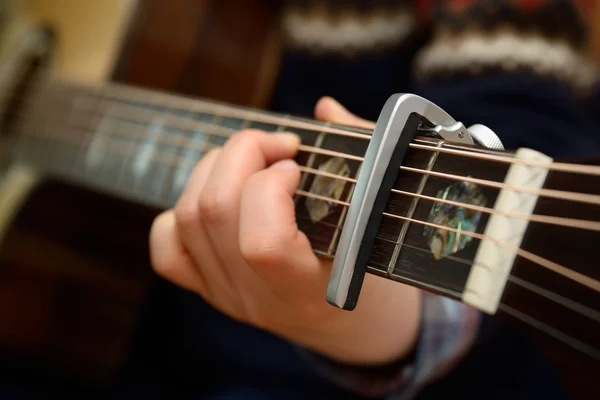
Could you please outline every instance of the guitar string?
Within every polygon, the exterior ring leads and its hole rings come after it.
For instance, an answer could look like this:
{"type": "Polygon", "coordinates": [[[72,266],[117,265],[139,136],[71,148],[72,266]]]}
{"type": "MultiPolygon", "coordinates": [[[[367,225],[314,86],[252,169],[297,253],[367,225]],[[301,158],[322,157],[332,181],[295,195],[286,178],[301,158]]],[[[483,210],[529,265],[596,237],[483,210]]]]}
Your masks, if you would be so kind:
{"type": "MultiPolygon", "coordinates": [[[[552,268],[557,271],[563,271],[563,275],[564,274],[564,270],[565,268],[561,266],[555,265],[548,260],[542,259],[543,260],[538,260],[538,263],[548,268],[552,268]]],[[[428,172],[430,173],[434,171],[427,171],[416,169],[411,169],[415,172],[421,172],[419,173],[428,172]]],[[[449,174],[442,174],[442,176],[454,178],[456,178],[456,176],[449,174]]],[[[482,183],[482,180],[475,180],[476,183],[482,183]]],[[[460,180],[467,180],[465,179],[469,177],[461,177],[458,179],[463,178],[460,180]]],[[[490,183],[491,182],[483,181],[485,182],[489,185],[490,183]]],[[[495,184],[500,184],[497,182],[492,182],[495,184]]],[[[411,171],[410,167],[401,167],[404,168],[409,168],[411,171]]],[[[530,258],[533,256],[528,254],[530,258]]],[[[471,178],[469,179],[473,179],[475,178],[471,178]]]]}
{"type": "MultiPolygon", "coordinates": [[[[491,237],[475,233],[464,231],[460,231],[453,228],[443,226],[415,219],[405,217],[394,214],[384,212],[383,216],[407,220],[413,222],[427,225],[468,236],[477,237],[481,239],[487,239],[491,240],[500,246],[505,248],[510,251],[515,251],[518,255],[566,277],[600,292],[600,282],[563,266],[519,248],[518,249],[507,247],[503,242],[491,237]]],[[[298,189],[296,193],[303,196],[311,197],[322,200],[334,202],[347,207],[349,203],[338,200],[325,196],[321,196],[298,189]]],[[[181,166],[181,162],[176,161],[176,157],[168,155],[169,165],[177,165],[181,166]]],[[[123,145],[113,146],[119,150],[123,148],[123,145]]],[[[77,139],[75,141],[71,140],[77,144],[81,144],[81,140],[77,139]]],[[[64,133],[57,135],[64,140],[64,133]]],[[[46,134],[41,137],[48,137],[46,134]]],[[[102,144],[106,147],[107,143],[102,144]]]]}
{"type": "MultiPolygon", "coordinates": [[[[593,221],[578,219],[533,214],[529,215],[525,214],[495,210],[491,208],[469,204],[467,203],[454,201],[396,189],[391,189],[392,193],[415,197],[437,202],[465,208],[486,213],[501,215],[511,218],[517,218],[529,221],[537,222],[561,226],[578,228],[596,231],[600,231],[600,221],[593,221]]],[[[357,183],[357,179],[352,178],[331,173],[304,166],[298,166],[301,171],[312,174],[345,181],[353,184],[357,183]]],[[[343,202],[343,205],[349,206],[350,203],[343,202]]]]}
{"type": "Polygon", "coordinates": [[[524,313],[506,305],[500,303],[499,309],[512,316],[528,324],[534,328],[543,332],[552,337],[593,358],[598,361],[600,361],[600,349],[592,346],[577,339],[572,336],[567,334],[524,313]]]}
{"type": "Polygon", "coordinates": [[[585,275],[542,257],[520,248],[514,248],[508,245],[501,240],[488,235],[465,231],[458,229],[436,224],[421,220],[384,212],[383,215],[389,217],[432,227],[438,229],[476,238],[483,240],[489,240],[493,242],[504,249],[515,253],[521,257],[526,259],[574,281],[586,286],[595,291],[600,293],[600,281],[585,275]]]}
{"type": "MultiPolygon", "coordinates": [[[[561,305],[587,317],[597,322],[600,322],[600,311],[591,308],[552,291],[547,290],[540,286],[527,281],[515,275],[509,275],[508,280],[519,286],[527,289],[539,295],[547,298],[561,305]]],[[[395,245],[399,245],[422,253],[431,254],[431,251],[428,249],[400,242],[380,236],[376,236],[376,240],[380,240],[395,245]]],[[[454,255],[448,255],[444,257],[454,262],[462,263],[471,267],[476,264],[470,260],[454,255]]],[[[320,223],[335,230],[341,230],[341,227],[335,224],[324,221],[320,223]]],[[[298,214],[297,219],[301,221],[312,222],[308,217],[298,214]]],[[[435,286],[434,289],[440,290],[444,288],[435,286]]],[[[388,268],[382,265],[381,268],[388,268]]],[[[381,271],[383,274],[387,271],[381,271]]]]}
{"type": "MultiPolygon", "coordinates": [[[[552,336],[570,345],[587,354],[595,357],[595,353],[596,354],[598,350],[564,333],[546,325],[545,325],[538,321],[537,324],[531,324],[532,317],[525,315],[527,314],[520,313],[521,316],[527,319],[524,321],[531,325],[535,328],[544,332],[548,333],[549,329],[551,333],[554,332],[552,336]]],[[[574,310],[573,307],[566,306],[576,312],[579,310],[574,310]]],[[[444,229],[447,227],[442,227],[440,228],[444,229]]],[[[512,312],[505,311],[510,314],[512,312]]],[[[510,279],[512,275],[508,277],[510,279]]],[[[556,297],[552,298],[556,300],[556,297]]],[[[502,305],[504,309],[504,304],[502,304],[502,305]]]]}
{"type": "MultiPolygon", "coordinates": [[[[537,328],[540,329],[538,325],[537,327],[535,325],[533,326],[537,328]]],[[[581,166],[584,167],[588,167],[586,166],[581,166]]],[[[530,318],[532,317],[528,317],[526,318],[530,318]]],[[[471,155],[470,152],[469,155],[471,155]]],[[[529,322],[528,322],[528,323],[532,324],[529,322]]],[[[320,129],[319,131],[321,131],[320,129]]],[[[428,148],[427,150],[429,150],[428,148]]],[[[570,165],[569,163],[568,165],[570,165]]],[[[582,173],[584,173],[583,171],[582,173]]],[[[443,226],[442,228],[444,228],[443,226]]],[[[541,330],[543,330],[542,328],[541,330]]]]}
{"type": "MultiPolygon", "coordinates": [[[[228,105],[215,103],[203,100],[197,102],[193,99],[175,95],[169,97],[182,99],[195,106],[195,111],[210,113],[224,117],[231,117],[268,123],[276,125],[286,125],[290,127],[319,133],[323,132],[370,141],[372,132],[368,132],[365,128],[349,127],[342,129],[333,127],[316,125],[315,122],[311,122],[296,120],[249,109],[245,110],[228,105]],[[348,129],[366,130],[366,133],[352,132],[348,129]],[[203,110],[202,105],[207,105],[203,110]]],[[[554,162],[550,163],[517,159],[505,156],[483,154],[456,149],[429,147],[410,142],[410,147],[432,151],[436,151],[468,157],[513,164],[517,163],[528,166],[541,167],[551,170],[596,175],[600,175],[600,166],[554,162]]],[[[132,87],[117,84],[116,89],[129,91],[132,87]]],[[[114,101],[119,101],[118,94],[114,101]]],[[[138,99],[143,100],[143,95],[138,99]]]]}
{"type": "MultiPolygon", "coordinates": [[[[600,360],[600,349],[564,332],[511,307],[504,302],[501,301],[498,306],[500,310],[519,319],[527,324],[540,331],[553,337],[558,340],[591,357],[600,360]]],[[[546,298],[562,306],[571,311],[588,318],[596,322],[600,322],[600,312],[568,298],[527,281],[514,275],[508,275],[509,282],[532,292],[536,295],[546,298]]],[[[407,275],[398,275],[390,278],[385,271],[388,267],[370,262],[369,270],[379,276],[405,283],[409,281],[424,285],[427,288],[438,291],[440,293],[447,293],[452,292],[457,298],[461,297],[460,291],[450,290],[443,287],[421,281],[418,277],[415,279],[407,277],[407,275]]],[[[458,257],[449,255],[445,258],[471,266],[474,264],[468,260],[458,257]]],[[[401,245],[410,249],[430,254],[429,250],[405,244],[401,245]]],[[[376,238],[394,244],[398,244],[396,241],[380,237],[376,238]]],[[[335,229],[341,229],[336,224],[324,223],[335,229]]],[[[309,219],[299,215],[299,219],[309,219]]]]}
{"type": "MultiPolygon", "coordinates": [[[[514,191],[534,194],[538,196],[578,202],[582,202],[596,205],[600,205],[600,195],[596,195],[559,190],[545,189],[544,188],[538,189],[515,186],[499,182],[426,170],[402,166],[399,169],[455,180],[470,182],[485,186],[514,191]]],[[[341,157],[360,162],[365,158],[341,152],[316,147],[307,145],[300,145],[299,151],[314,154],[320,154],[335,157],[341,157]]],[[[159,143],[172,145],[177,148],[189,148],[190,138],[163,131],[157,142],[159,143]],[[182,145],[185,141],[189,142],[182,145]]],[[[200,126],[205,127],[205,134],[227,137],[227,138],[238,131],[232,128],[221,127],[213,124],[200,122],[200,126]]],[[[145,138],[144,133],[131,130],[119,135],[128,138],[132,137],[145,138]]],[[[120,123],[124,123],[112,116],[104,115],[105,118],[112,118],[120,123]]],[[[131,123],[137,123],[134,121],[128,121],[124,124],[131,123]]],[[[431,151],[437,151],[438,147],[434,147],[431,151]]]]}
{"type": "MultiPolygon", "coordinates": [[[[549,197],[564,200],[578,201],[593,204],[600,205],[600,196],[596,195],[548,189],[534,189],[521,187],[498,182],[463,176],[409,167],[401,166],[401,170],[422,174],[426,174],[449,179],[475,183],[480,185],[520,192],[533,193],[543,197],[549,197]]],[[[597,231],[600,230],[600,222],[596,221],[533,214],[528,216],[523,214],[497,211],[489,208],[443,199],[435,199],[439,202],[459,206],[466,208],[504,216],[549,224],[597,231]]],[[[300,165],[301,171],[334,179],[338,179],[355,184],[358,180],[340,175],[318,170],[300,165]]],[[[338,152],[305,146],[301,146],[301,151],[324,154],[335,156],[338,152]]],[[[392,193],[408,195],[414,197],[429,198],[421,194],[402,191],[397,189],[392,189],[392,193]]],[[[94,131],[83,127],[70,125],[71,128],[87,131],[87,136],[93,136],[94,131]]],[[[42,138],[50,135],[42,133],[23,132],[24,135],[33,136],[42,138]]],[[[183,168],[186,163],[190,163],[190,159],[177,160],[177,156],[174,163],[183,168]]],[[[131,145],[130,141],[114,138],[105,138],[106,141],[120,141],[127,145],[131,145]]],[[[327,200],[348,207],[349,203],[330,198],[327,200]]],[[[132,131],[131,136],[143,137],[145,133],[132,131]]],[[[201,146],[203,150],[209,144],[205,142],[201,146]]],[[[114,135],[114,133],[102,132],[107,135],[114,135]]],[[[59,138],[62,134],[53,134],[59,138]]],[[[178,136],[178,141],[185,140],[178,136]]],[[[187,145],[186,149],[193,147],[187,145]]]]}
{"type": "MultiPolygon", "coordinates": [[[[204,99],[195,99],[173,94],[113,83],[106,83],[99,85],[91,83],[75,83],[64,79],[57,80],[53,79],[45,82],[47,86],[56,85],[60,90],[62,86],[78,89],[85,88],[97,94],[98,98],[105,99],[113,96],[112,102],[124,104],[123,93],[130,95],[127,102],[134,98],[146,105],[150,104],[163,108],[165,104],[176,105],[181,102],[180,108],[187,111],[207,113],[225,118],[232,118],[285,126],[320,133],[326,133],[370,141],[372,132],[365,128],[346,126],[342,129],[318,124],[317,121],[302,120],[299,118],[293,119],[257,110],[237,108],[231,105],[214,102],[204,99]]],[[[549,163],[530,160],[517,159],[508,155],[499,155],[487,154],[443,147],[437,148],[410,142],[409,147],[425,150],[451,154],[463,157],[476,158],[491,161],[512,164],[518,164],[571,173],[586,174],[600,176],[600,166],[555,162],[549,163]]],[[[128,104],[129,107],[134,107],[143,112],[147,111],[155,116],[155,110],[146,110],[144,105],[128,104]]],[[[193,123],[197,120],[181,116],[169,115],[170,118],[188,120],[193,123]]],[[[176,108],[171,106],[171,110],[176,108]]]]}
{"type": "MultiPolygon", "coordinates": [[[[534,193],[539,191],[538,195],[560,198],[568,197],[568,200],[589,202],[593,204],[600,204],[600,196],[573,193],[561,191],[556,191],[545,189],[533,189],[534,193]]],[[[299,151],[303,151],[334,156],[344,156],[349,157],[357,161],[361,161],[362,157],[353,156],[342,153],[324,149],[316,148],[311,146],[301,145],[299,151]]],[[[206,133],[220,135],[226,137],[230,137],[232,133],[237,132],[232,128],[218,127],[211,124],[204,124],[209,126],[211,132],[206,133]],[[216,130],[213,128],[221,128],[216,130]]],[[[507,185],[496,182],[481,180],[473,180],[476,178],[464,177],[459,177],[458,180],[469,181],[493,187],[506,188],[507,185]]],[[[175,138],[177,143],[172,143],[178,147],[181,141],[186,139],[178,135],[175,138]]],[[[514,187],[511,189],[518,191],[529,191],[525,188],[514,187]]],[[[457,179],[457,177],[446,174],[444,177],[453,179],[457,179]]],[[[413,169],[413,172],[424,173],[425,170],[413,169]]],[[[429,171],[428,174],[441,174],[434,171],[429,171]]],[[[169,133],[165,132],[170,139],[169,133]]],[[[138,137],[143,135],[142,131],[138,137]]],[[[405,169],[411,167],[400,167],[405,169]]],[[[130,133],[124,136],[130,136],[130,133]]],[[[164,139],[161,134],[162,141],[164,139]]]]}

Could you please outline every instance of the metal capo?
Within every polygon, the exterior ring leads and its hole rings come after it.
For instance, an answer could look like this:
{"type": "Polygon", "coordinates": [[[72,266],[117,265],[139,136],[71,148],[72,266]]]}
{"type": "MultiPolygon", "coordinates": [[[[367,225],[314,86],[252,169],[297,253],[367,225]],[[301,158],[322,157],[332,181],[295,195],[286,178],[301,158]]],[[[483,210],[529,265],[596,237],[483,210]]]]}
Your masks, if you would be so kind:
{"type": "Polygon", "coordinates": [[[503,149],[502,143],[493,131],[482,125],[474,125],[468,129],[435,104],[419,96],[412,94],[395,94],[388,99],[381,112],[361,167],[361,171],[353,193],[339,241],[334,259],[326,296],[329,303],[343,309],[352,310],[356,306],[366,271],[368,259],[372,251],[377,231],[381,222],[382,212],[389,199],[390,193],[411,142],[417,134],[419,126],[424,122],[434,125],[433,131],[444,140],[466,144],[479,144],[492,149],[503,149]]]}

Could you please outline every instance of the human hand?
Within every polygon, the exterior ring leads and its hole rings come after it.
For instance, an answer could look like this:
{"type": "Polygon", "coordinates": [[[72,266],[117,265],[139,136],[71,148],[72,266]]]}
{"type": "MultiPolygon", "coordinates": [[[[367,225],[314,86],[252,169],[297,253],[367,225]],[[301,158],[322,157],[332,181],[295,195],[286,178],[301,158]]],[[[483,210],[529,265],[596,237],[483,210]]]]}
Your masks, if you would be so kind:
{"type": "MultiPolygon", "coordinates": [[[[344,311],[327,304],[325,296],[331,265],[330,261],[319,259],[313,252],[307,238],[296,225],[293,195],[299,184],[301,172],[293,159],[299,144],[298,136],[288,134],[274,134],[251,130],[238,133],[228,140],[222,148],[212,150],[196,166],[176,206],[156,217],[150,233],[151,262],[157,274],[201,296],[215,308],[232,318],[260,328],[340,362],[365,365],[384,364],[398,359],[410,351],[416,339],[419,323],[420,296],[417,289],[370,275],[366,276],[358,305],[353,312],[344,311]]],[[[354,116],[331,98],[323,98],[316,104],[315,117],[321,120],[372,128],[374,124],[354,116]]]]}

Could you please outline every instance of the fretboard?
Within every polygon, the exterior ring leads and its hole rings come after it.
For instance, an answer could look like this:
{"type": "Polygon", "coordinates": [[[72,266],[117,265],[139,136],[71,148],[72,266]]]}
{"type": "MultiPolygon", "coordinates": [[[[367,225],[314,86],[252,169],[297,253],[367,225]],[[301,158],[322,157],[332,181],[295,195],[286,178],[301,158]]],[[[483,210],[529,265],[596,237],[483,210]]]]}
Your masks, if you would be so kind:
{"type": "MultiPolygon", "coordinates": [[[[42,81],[29,90],[16,125],[17,140],[13,155],[15,161],[31,164],[49,174],[159,208],[168,208],[173,206],[184,187],[195,164],[212,148],[223,145],[231,135],[243,129],[261,129],[269,132],[290,131],[300,135],[303,147],[295,159],[304,169],[296,198],[298,225],[310,238],[315,252],[333,257],[347,207],[371,133],[367,130],[228,105],[210,101],[186,98],[164,93],[114,84],[94,86],[56,80],[42,81]],[[330,178],[328,174],[344,179],[330,178]]],[[[383,225],[372,260],[374,269],[384,269],[402,253],[403,264],[408,267],[420,259],[419,250],[413,249],[416,240],[422,244],[422,228],[400,221],[389,221],[383,225]],[[406,246],[395,246],[396,241],[406,246]]],[[[507,166],[502,164],[489,167],[485,161],[465,159],[457,163],[455,157],[425,149],[410,149],[405,167],[414,169],[461,173],[465,170],[476,170],[485,165],[483,178],[503,178],[507,166]]],[[[450,181],[407,171],[399,176],[398,187],[432,196],[450,181]]],[[[425,216],[431,205],[418,199],[395,194],[388,210],[408,216],[425,216]]],[[[423,137],[414,141],[427,148],[458,146],[423,137]]],[[[492,203],[495,195],[492,189],[488,195],[492,203]]]]}
{"type": "MultiPolygon", "coordinates": [[[[296,199],[298,224],[310,239],[315,251],[326,256],[333,256],[346,211],[364,154],[368,146],[371,131],[202,100],[185,98],[164,93],[114,84],[94,86],[54,80],[38,82],[29,92],[16,125],[17,140],[13,155],[16,161],[32,164],[47,173],[155,207],[166,208],[173,206],[182,191],[195,164],[212,148],[223,145],[230,136],[243,129],[261,129],[269,132],[290,131],[300,135],[303,146],[296,159],[303,172],[296,199]],[[332,178],[326,175],[341,176],[346,179],[332,178]],[[327,201],[322,198],[332,198],[337,201],[327,201]]],[[[437,170],[445,172],[462,172],[466,167],[475,169],[487,163],[475,160],[450,161],[453,157],[424,149],[411,149],[406,164],[408,168],[437,170]]],[[[406,251],[419,234],[407,229],[409,224],[394,221],[385,225],[373,261],[374,266],[388,265],[392,257],[398,258],[400,249],[390,250],[390,242],[398,242],[401,232],[406,251]]],[[[407,180],[407,191],[417,190],[420,185],[422,193],[432,195],[449,181],[408,172],[401,177],[407,180]]],[[[391,203],[392,210],[399,210],[408,215],[420,215],[418,199],[395,196],[400,199],[391,203]]],[[[414,142],[429,148],[454,146],[435,139],[422,137],[414,142]]],[[[507,166],[501,164],[493,176],[502,178],[507,166]]],[[[413,249],[410,254],[419,254],[413,249]]]]}
{"type": "MultiPolygon", "coordinates": [[[[31,165],[48,174],[121,197],[160,208],[172,208],[186,184],[193,167],[212,148],[223,145],[231,135],[243,129],[258,129],[270,132],[289,131],[301,135],[302,147],[296,159],[303,172],[295,199],[298,226],[308,236],[315,252],[327,257],[334,257],[355,183],[370,140],[371,131],[295,117],[113,84],[92,86],[56,81],[43,81],[30,90],[12,129],[16,139],[10,153],[12,161],[31,165]]],[[[493,162],[483,157],[465,157],[452,152],[466,150],[470,153],[511,159],[511,153],[449,143],[430,136],[424,126],[423,135],[414,139],[399,172],[375,240],[375,245],[368,262],[368,273],[416,286],[460,300],[481,241],[425,225],[459,226],[462,230],[483,235],[501,188],[484,182],[503,183],[511,162],[493,162]],[[478,212],[437,202],[440,198],[486,208],[487,212],[478,212]],[[479,180],[485,184],[469,185],[468,179],[479,180]]],[[[552,273],[536,264],[527,267],[540,272],[529,274],[518,257],[514,275],[510,279],[503,306],[513,310],[523,295],[506,297],[516,290],[569,312],[574,323],[597,322],[598,293],[585,288],[588,309],[593,313],[573,311],[571,305],[540,294],[548,284],[540,278],[552,273]]],[[[597,272],[586,260],[594,260],[594,268],[599,261],[597,255],[583,256],[584,251],[598,234],[578,231],[578,236],[568,236],[558,241],[579,248],[581,269],[597,279],[597,272]]],[[[536,224],[535,237],[528,233],[523,245],[525,249],[534,249],[538,255],[555,257],[558,253],[542,247],[548,231],[557,236],[566,229],[555,226],[549,231],[546,224],[536,224]]],[[[554,296],[567,286],[569,298],[576,299],[579,305],[586,303],[577,293],[578,284],[560,277],[552,288],[554,296]]],[[[579,182],[585,191],[598,180],[593,175],[579,182]]],[[[561,203],[539,203],[545,214],[558,213],[549,209],[561,203]]],[[[550,320],[540,309],[532,309],[527,315],[550,320]]],[[[573,334],[591,345],[596,344],[588,334],[573,334]]],[[[556,258],[570,267],[578,267],[560,257],[556,258]]],[[[594,210],[588,211],[588,218],[596,215],[594,210]]]]}
{"type": "MultiPolygon", "coordinates": [[[[12,154],[13,161],[33,165],[47,174],[155,207],[168,208],[174,205],[185,185],[194,166],[211,149],[222,145],[235,133],[244,129],[258,129],[270,132],[289,131],[300,135],[303,147],[295,159],[304,169],[298,193],[308,192],[329,198],[333,196],[343,203],[349,201],[352,183],[346,182],[341,192],[329,193],[331,179],[320,175],[321,183],[314,182],[315,174],[312,170],[331,160],[331,166],[324,173],[346,173],[349,179],[356,178],[361,159],[367,148],[371,132],[359,129],[202,100],[194,100],[148,90],[112,84],[98,87],[54,80],[40,82],[29,91],[14,128],[16,139],[12,154]]],[[[305,228],[317,252],[331,256],[338,230],[330,225],[339,227],[343,219],[343,206],[299,194],[295,196],[298,206],[298,224],[305,228]]]]}

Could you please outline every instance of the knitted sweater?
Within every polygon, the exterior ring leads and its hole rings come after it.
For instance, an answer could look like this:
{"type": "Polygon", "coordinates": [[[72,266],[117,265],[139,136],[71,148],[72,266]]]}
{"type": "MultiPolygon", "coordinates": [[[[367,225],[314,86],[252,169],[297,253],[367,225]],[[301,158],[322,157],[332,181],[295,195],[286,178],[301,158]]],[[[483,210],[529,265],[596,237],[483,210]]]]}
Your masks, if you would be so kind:
{"type": "Polygon", "coordinates": [[[397,92],[415,92],[436,103],[467,125],[475,122],[487,124],[501,136],[507,147],[531,146],[554,155],[577,155],[598,150],[598,133],[591,129],[597,116],[591,111],[598,102],[596,67],[587,58],[590,39],[588,18],[593,4],[593,0],[412,0],[316,0],[300,1],[285,0],[281,18],[282,30],[287,45],[282,71],[272,105],[273,109],[310,115],[314,104],[321,95],[333,96],[362,116],[375,120],[381,107],[390,94],[397,92]]]}
{"type": "MultiPolygon", "coordinates": [[[[328,0],[294,1],[282,1],[281,26],[286,45],[282,67],[271,108],[280,112],[311,115],[316,101],[323,95],[333,96],[358,115],[375,120],[386,99],[395,92],[411,92],[421,95],[439,105],[467,126],[477,123],[488,125],[499,135],[506,148],[532,147],[554,157],[580,157],[600,154],[600,133],[597,128],[600,100],[596,67],[588,57],[590,44],[589,19],[594,1],[542,0],[328,0]]],[[[397,364],[397,370],[388,369],[386,373],[360,370],[339,366],[312,355],[317,369],[342,386],[363,394],[400,398],[415,394],[455,362],[468,355],[475,337],[479,334],[473,310],[435,296],[426,296],[417,358],[397,364]]]]}

